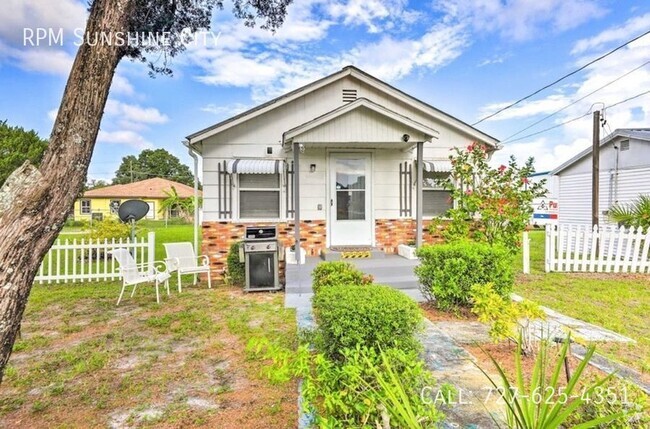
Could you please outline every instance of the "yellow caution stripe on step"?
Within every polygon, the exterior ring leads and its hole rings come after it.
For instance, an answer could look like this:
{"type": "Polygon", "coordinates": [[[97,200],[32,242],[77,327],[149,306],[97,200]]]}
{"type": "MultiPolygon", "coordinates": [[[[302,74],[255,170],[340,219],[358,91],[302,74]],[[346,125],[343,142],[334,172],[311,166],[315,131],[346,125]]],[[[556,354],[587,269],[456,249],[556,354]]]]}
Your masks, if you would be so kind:
{"type": "Polygon", "coordinates": [[[341,252],[341,259],[363,258],[371,258],[371,251],[345,251],[341,252]]]}

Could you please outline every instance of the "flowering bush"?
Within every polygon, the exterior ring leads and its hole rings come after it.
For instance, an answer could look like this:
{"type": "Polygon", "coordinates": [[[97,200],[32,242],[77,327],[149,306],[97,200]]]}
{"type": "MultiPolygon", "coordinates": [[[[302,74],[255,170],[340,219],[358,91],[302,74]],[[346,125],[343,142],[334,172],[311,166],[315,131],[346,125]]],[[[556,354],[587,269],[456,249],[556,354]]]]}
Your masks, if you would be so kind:
{"type": "Polygon", "coordinates": [[[490,167],[485,146],[477,143],[472,143],[465,149],[455,149],[455,154],[451,156],[452,168],[450,179],[442,184],[451,194],[452,199],[457,203],[447,214],[452,220],[443,233],[448,242],[469,238],[476,241],[502,245],[514,252],[520,245],[520,233],[525,230],[533,210],[532,203],[533,199],[544,195],[544,182],[530,183],[527,178],[534,172],[533,158],[529,158],[522,168],[518,166],[513,155],[508,163],[497,168],[490,167]]]}

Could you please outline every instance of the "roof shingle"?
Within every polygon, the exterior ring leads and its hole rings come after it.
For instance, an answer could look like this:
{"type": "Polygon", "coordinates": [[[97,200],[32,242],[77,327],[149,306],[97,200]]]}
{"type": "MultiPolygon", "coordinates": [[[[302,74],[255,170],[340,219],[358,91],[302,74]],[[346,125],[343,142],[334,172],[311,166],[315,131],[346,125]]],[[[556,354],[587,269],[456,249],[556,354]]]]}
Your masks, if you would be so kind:
{"type": "MultiPolygon", "coordinates": [[[[174,187],[181,198],[193,197],[194,193],[194,189],[187,185],[162,178],[152,178],[132,183],[116,185],[90,190],[84,193],[84,197],[88,198],[92,197],[107,198],[111,197],[116,198],[168,198],[164,191],[170,192],[172,186],[174,187]]],[[[199,197],[202,193],[199,189],[199,197]]]]}

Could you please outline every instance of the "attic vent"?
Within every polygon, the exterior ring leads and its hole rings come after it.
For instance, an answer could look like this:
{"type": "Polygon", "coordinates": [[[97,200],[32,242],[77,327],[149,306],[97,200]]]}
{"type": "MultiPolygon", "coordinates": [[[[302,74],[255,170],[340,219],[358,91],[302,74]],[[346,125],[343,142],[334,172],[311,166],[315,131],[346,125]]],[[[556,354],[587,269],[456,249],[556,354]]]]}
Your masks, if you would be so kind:
{"type": "Polygon", "coordinates": [[[343,89],[342,92],[342,101],[345,103],[352,102],[356,100],[357,98],[357,90],[355,89],[343,89]]]}
{"type": "Polygon", "coordinates": [[[624,140],[620,142],[620,149],[621,151],[625,151],[629,150],[630,146],[630,144],[629,140],[624,140]]]}

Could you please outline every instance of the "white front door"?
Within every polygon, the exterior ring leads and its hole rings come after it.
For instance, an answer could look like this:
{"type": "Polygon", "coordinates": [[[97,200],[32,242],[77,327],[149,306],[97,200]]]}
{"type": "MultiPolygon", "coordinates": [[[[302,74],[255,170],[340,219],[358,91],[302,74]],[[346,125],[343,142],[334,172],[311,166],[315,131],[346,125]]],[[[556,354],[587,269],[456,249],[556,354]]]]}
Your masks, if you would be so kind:
{"type": "Polygon", "coordinates": [[[330,156],[330,214],[329,218],[330,230],[330,246],[371,246],[373,235],[371,204],[371,170],[370,153],[337,153],[330,156]]]}

